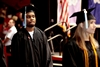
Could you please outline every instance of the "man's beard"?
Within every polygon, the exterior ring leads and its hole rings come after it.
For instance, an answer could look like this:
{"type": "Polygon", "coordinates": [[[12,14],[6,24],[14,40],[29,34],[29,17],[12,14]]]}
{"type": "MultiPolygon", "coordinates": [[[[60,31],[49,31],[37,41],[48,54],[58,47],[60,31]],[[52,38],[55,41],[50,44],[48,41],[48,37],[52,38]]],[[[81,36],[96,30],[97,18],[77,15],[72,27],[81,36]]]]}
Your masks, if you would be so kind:
{"type": "Polygon", "coordinates": [[[34,25],[27,25],[27,27],[31,27],[29,28],[36,26],[34,25]]]}

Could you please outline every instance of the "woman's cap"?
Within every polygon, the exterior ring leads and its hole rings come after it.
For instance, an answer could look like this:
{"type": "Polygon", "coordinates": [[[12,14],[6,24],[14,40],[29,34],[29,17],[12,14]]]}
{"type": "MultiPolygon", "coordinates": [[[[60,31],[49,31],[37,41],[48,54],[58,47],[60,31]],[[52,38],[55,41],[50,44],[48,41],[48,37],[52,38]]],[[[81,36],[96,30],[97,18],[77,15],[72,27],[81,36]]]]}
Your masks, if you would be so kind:
{"type": "MultiPolygon", "coordinates": [[[[76,24],[78,24],[85,21],[85,15],[83,10],[78,12],[73,13],[70,17],[71,18],[76,16],[76,24]]],[[[86,10],[87,12],[87,20],[94,19],[96,18],[90,13],[95,9],[93,8],[86,10]]]]}

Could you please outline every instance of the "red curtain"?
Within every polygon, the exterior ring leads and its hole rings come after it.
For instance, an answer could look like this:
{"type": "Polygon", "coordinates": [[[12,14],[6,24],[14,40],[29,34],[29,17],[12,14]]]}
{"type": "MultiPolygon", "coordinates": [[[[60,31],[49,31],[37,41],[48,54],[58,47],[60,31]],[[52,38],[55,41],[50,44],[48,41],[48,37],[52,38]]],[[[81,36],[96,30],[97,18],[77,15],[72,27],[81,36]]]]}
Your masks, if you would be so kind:
{"type": "Polygon", "coordinates": [[[13,7],[14,9],[18,10],[27,5],[30,4],[30,0],[1,0],[1,1],[9,6],[13,7]]]}

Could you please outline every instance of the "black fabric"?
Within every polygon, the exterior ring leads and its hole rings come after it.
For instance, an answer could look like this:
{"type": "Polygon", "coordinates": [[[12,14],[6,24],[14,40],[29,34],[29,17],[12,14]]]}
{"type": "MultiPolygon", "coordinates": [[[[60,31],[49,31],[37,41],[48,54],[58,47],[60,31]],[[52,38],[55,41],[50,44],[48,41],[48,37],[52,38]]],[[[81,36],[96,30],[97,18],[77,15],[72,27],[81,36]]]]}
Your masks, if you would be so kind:
{"type": "MultiPolygon", "coordinates": [[[[8,61],[7,65],[8,67],[12,67],[12,60],[11,56],[7,56],[7,61],[8,59],[7,63],[8,61]]],[[[6,52],[10,54],[11,54],[11,45],[7,45],[9,46],[6,46],[6,52]]]]}
{"type": "Polygon", "coordinates": [[[29,33],[28,33],[26,29],[23,29],[19,31],[19,32],[15,34],[12,40],[11,49],[12,51],[11,52],[13,61],[13,65],[15,65],[12,67],[53,67],[52,61],[51,54],[48,42],[47,43],[47,39],[45,35],[41,30],[36,27],[35,28],[33,38],[33,40],[31,37],[29,33]]]}
{"type": "Polygon", "coordinates": [[[1,38],[0,39],[0,67],[6,67],[6,63],[5,58],[3,52],[3,46],[1,38]]]}
{"type": "Polygon", "coordinates": [[[11,53],[11,45],[7,46],[6,47],[6,51],[7,53],[11,53]]]}
{"type": "Polygon", "coordinates": [[[89,61],[89,66],[91,67],[95,67],[95,63],[94,65],[95,61],[95,57],[94,54],[91,43],[88,41],[84,42],[87,44],[86,46],[88,49],[89,61]]]}
{"type": "MultiPolygon", "coordinates": [[[[85,67],[85,62],[84,57],[85,59],[83,50],[80,49],[77,45],[74,39],[71,39],[71,40],[67,42],[64,46],[63,51],[63,59],[62,57],[63,61],[62,60],[63,67],[85,67]]],[[[86,44],[87,50],[88,48],[89,62],[89,67],[95,67],[95,59],[92,47],[89,41],[85,42],[86,44]]],[[[97,67],[100,67],[100,63],[99,65],[100,61],[100,48],[97,49],[98,57],[98,62],[99,66],[97,67]]]]}
{"type": "Polygon", "coordinates": [[[29,12],[31,11],[35,11],[36,13],[37,9],[33,4],[29,4],[31,5],[28,5],[24,7],[21,9],[20,10],[21,12],[25,14],[25,10],[27,14],[29,12]]]}

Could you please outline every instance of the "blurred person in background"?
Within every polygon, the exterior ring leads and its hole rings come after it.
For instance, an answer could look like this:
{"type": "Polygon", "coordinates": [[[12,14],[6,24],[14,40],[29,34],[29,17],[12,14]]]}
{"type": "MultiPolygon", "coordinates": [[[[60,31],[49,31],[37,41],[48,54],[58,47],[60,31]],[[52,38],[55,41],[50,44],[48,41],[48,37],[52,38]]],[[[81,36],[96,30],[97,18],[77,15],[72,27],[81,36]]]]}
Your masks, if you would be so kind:
{"type": "MultiPolygon", "coordinates": [[[[6,35],[5,34],[5,38],[3,42],[4,46],[6,46],[6,50],[8,50],[6,52],[11,54],[11,43],[13,36],[17,31],[16,26],[15,28],[15,23],[14,19],[11,18],[8,22],[8,26],[9,30],[8,28],[6,35]]],[[[11,67],[12,63],[11,62],[11,56],[8,56],[7,60],[8,58],[8,67],[11,67]]]]}

